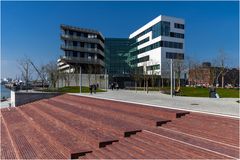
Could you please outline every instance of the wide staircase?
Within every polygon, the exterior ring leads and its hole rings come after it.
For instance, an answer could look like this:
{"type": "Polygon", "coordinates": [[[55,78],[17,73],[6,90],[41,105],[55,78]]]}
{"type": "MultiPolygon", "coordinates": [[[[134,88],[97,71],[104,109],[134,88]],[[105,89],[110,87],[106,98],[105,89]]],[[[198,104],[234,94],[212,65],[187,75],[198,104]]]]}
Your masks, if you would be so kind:
{"type": "Polygon", "coordinates": [[[99,99],[65,94],[52,98],[38,101],[14,108],[7,108],[1,109],[1,159],[13,159],[17,158],[26,159],[94,159],[98,158],[105,159],[129,159],[133,158],[148,159],[168,159],[235,159],[239,158],[239,119],[229,118],[198,113],[147,106],[99,99]]]}

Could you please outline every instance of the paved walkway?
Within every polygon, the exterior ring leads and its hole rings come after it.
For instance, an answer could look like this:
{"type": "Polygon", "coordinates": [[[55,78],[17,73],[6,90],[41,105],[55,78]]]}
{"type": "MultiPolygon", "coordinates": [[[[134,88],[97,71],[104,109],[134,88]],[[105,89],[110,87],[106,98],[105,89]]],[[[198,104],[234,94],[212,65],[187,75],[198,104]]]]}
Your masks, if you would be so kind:
{"type": "MultiPolygon", "coordinates": [[[[174,96],[173,98],[169,95],[162,94],[158,92],[150,92],[147,94],[146,92],[140,91],[119,90],[119,91],[113,90],[115,91],[108,90],[108,92],[104,92],[91,95],[89,94],[82,94],[81,95],[99,98],[131,102],[136,103],[140,103],[152,105],[160,107],[169,108],[180,109],[199,112],[216,114],[223,115],[227,116],[240,117],[239,109],[240,109],[239,103],[235,102],[240,99],[237,98],[218,98],[220,99],[212,98],[206,98],[190,97],[186,97],[174,96]]],[[[76,95],[80,95],[80,94],[73,94],[76,95]]]]}

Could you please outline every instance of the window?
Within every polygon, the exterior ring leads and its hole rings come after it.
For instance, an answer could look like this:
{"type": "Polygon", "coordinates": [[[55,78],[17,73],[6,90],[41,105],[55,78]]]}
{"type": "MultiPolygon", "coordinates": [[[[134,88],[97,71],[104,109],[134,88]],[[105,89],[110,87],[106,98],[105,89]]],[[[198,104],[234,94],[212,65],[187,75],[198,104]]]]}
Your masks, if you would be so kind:
{"type": "Polygon", "coordinates": [[[156,64],[158,65],[154,65],[148,66],[146,67],[147,71],[151,70],[155,70],[160,69],[160,64],[156,64]]]}
{"type": "Polygon", "coordinates": [[[77,44],[77,41],[73,41],[73,46],[77,46],[78,42],[77,44]]]}
{"type": "Polygon", "coordinates": [[[166,58],[169,59],[184,59],[184,54],[182,53],[176,53],[170,52],[166,52],[166,58]]]}
{"type": "Polygon", "coordinates": [[[184,29],[184,24],[174,23],[174,27],[180,29],[184,29]]]}
{"type": "Polygon", "coordinates": [[[143,62],[149,61],[149,56],[145,56],[137,59],[132,60],[130,63],[132,65],[143,62]]]}
{"type": "Polygon", "coordinates": [[[84,58],[85,54],[85,53],[80,52],[80,57],[83,58],[84,58]]]}
{"type": "Polygon", "coordinates": [[[95,48],[95,44],[93,43],[91,43],[91,48],[95,48]]]}
{"type": "Polygon", "coordinates": [[[160,47],[175,48],[179,49],[183,49],[183,43],[172,42],[166,41],[161,41],[157,42],[153,44],[143,48],[139,49],[140,50],[135,50],[131,52],[130,53],[131,56],[137,56],[139,54],[155,49],[160,47]]]}
{"type": "Polygon", "coordinates": [[[77,57],[77,52],[74,51],[73,53],[73,57],[77,57]]]}
{"type": "Polygon", "coordinates": [[[79,32],[77,32],[77,36],[80,37],[81,37],[81,33],[79,32]]]}
{"type": "Polygon", "coordinates": [[[69,32],[69,35],[73,35],[73,31],[71,29],[69,32]]]}
{"type": "Polygon", "coordinates": [[[184,39],[184,34],[172,32],[170,32],[170,37],[173,37],[180,38],[184,39]]]}

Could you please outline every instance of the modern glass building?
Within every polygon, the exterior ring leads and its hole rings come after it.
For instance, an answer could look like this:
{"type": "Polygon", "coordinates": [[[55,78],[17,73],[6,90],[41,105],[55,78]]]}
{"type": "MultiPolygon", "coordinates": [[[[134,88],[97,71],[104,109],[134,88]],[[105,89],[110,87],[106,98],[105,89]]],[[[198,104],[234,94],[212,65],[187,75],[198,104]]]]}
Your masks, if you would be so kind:
{"type": "Polygon", "coordinates": [[[117,82],[121,88],[124,86],[124,82],[127,81],[129,81],[130,75],[130,67],[128,63],[129,54],[130,44],[130,40],[127,38],[105,38],[105,62],[107,71],[109,78],[109,82],[117,82]]]}
{"type": "Polygon", "coordinates": [[[78,73],[79,71],[80,65],[82,69],[82,73],[89,73],[90,69],[92,73],[103,73],[104,67],[105,66],[104,61],[104,39],[103,35],[99,32],[95,30],[76,27],[65,25],[61,25],[61,39],[63,43],[60,48],[64,51],[64,55],[59,58],[58,61],[59,70],[63,72],[65,72],[78,73]]]}
{"type": "Polygon", "coordinates": [[[83,73],[88,73],[89,69],[89,66],[98,66],[99,70],[98,73],[106,71],[109,77],[109,83],[117,82],[121,88],[127,85],[124,85],[134,79],[133,77],[137,74],[152,75],[156,75],[160,79],[169,79],[170,75],[170,59],[172,59],[179,64],[183,63],[184,53],[185,23],[183,19],[165,16],[160,15],[132,33],[128,38],[104,38],[102,34],[95,30],[62,25],[61,27],[62,31],[61,38],[63,42],[61,48],[64,52],[64,55],[58,61],[59,69],[67,71],[71,68],[73,73],[80,65],[83,69],[83,73]]]}
{"type": "Polygon", "coordinates": [[[170,68],[169,64],[171,59],[181,62],[184,58],[184,20],[179,18],[164,16],[160,15],[137,30],[131,34],[130,34],[129,38],[131,42],[131,48],[129,52],[130,56],[130,64],[132,67],[136,67],[140,68],[146,74],[153,74],[158,75],[164,78],[169,78],[170,68]]]}

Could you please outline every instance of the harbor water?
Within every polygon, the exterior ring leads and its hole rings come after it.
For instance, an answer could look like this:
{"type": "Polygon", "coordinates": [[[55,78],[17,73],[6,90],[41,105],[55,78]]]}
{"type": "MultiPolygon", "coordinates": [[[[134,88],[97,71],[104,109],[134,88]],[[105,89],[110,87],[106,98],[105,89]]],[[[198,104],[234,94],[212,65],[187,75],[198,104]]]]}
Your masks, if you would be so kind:
{"type": "Polygon", "coordinates": [[[3,85],[1,85],[1,100],[4,96],[6,98],[10,98],[10,90],[3,85]]]}

